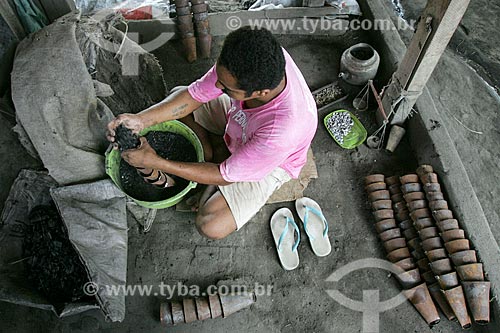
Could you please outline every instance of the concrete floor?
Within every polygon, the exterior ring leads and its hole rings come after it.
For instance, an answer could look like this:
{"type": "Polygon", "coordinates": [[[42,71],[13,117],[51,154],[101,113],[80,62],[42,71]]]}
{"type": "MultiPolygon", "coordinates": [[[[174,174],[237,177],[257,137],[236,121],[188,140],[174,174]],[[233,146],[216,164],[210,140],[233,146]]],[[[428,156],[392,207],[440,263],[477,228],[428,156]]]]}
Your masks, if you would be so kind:
{"type": "MultiPolygon", "coordinates": [[[[382,300],[391,298],[400,292],[396,281],[385,272],[377,269],[367,269],[354,272],[336,284],[324,280],[341,266],[362,258],[384,258],[384,253],[373,228],[373,223],[363,186],[363,176],[380,171],[387,175],[415,171],[416,165],[407,141],[403,142],[394,155],[368,149],[364,146],[351,151],[343,150],[335,144],[321,124],[312,146],[320,178],[312,181],[305,194],[320,204],[329,222],[333,253],[324,259],[314,256],[303,232],[299,251],[301,264],[295,271],[285,272],[280,266],[268,224],[272,213],[282,206],[293,210],[293,203],[267,205],[240,231],[221,241],[209,241],[199,236],[194,227],[194,214],[175,212],[173,208],[160,211],[150,233],[143,234],[138,224],[131,218],[129,224],[128,283],[158,285],[161,281],[172,286],[180,282],[186,285],[198,285],[203,288],[219,281],[236,279],[250,285],[255,283],[272,286],[272,295],[259,297],[255,305],[227,318],[197,322],[168,329],[173,332],[360,332],[362,328],[362,314],[338,305],[325,290],[337,288],[345,295],[353,299],[362,300],[362,290],[378,289],[382,300]]],[[[127,297],[127,315],[123,323],[106,323],[98,310],[59,320],[48,312],[0,302],[0,316],[3,320],[1,331],[35,332],[163,332],[158,319],[160,297],[127,297]]],[[[280,39],[300,67],[312,90],[322,86],[336,79],[340,54],[349,45],[364,39],[358,35],[348,35],[340,38],[324,39],[285,37],[280,39]]],[[[461,332],[458,323],[444,320],[431,331],[411,305],[407,302],[380,315],[380,332],[461,332]]],[[[209,60],[200,61],[193,65],[186,64],[175,50],[180,46],[175,42],[171,42],[155,53],[164,67],[167,87],[188,83],[205,72],[213,62],[209,60]]],[[[1,153],[18,168],[32,166],[32,160],[18,160],[19,148],[14,145],[0,145],[1,153]]],[[[357,113],[371,133],[375,128],[372,117],[369,113],[357,113]]],[[[10,185],[14,172],[2,178],[2,192],[10,185]]],[[[215,52],[220,48],[220,40],[215,40],[215,52]]],[[[5,136],[9,132],[1,130],[0,135],[5,136]]],[[[338,107],[350,108],[347,103],[338,107]]]]}

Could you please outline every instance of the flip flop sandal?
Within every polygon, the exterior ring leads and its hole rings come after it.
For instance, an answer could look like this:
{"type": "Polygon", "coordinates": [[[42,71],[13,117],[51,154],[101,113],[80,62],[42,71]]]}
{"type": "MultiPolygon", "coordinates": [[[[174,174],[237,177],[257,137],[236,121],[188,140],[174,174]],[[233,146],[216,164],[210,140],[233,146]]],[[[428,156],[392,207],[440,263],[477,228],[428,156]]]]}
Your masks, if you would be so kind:
{"type": "Polygon", "coordinates": [[[304,229],[309,239],[312,249],[316,256],[323,257],[331,253],[331,245],[328,236],[328,223],[322,212],[320,206],[314,200],[304,197],[299,199],[295,202],[297,213],[303,223],[304,229]]]}
{"type": "Polygon", "coordinates": [[[300,242],[300,232],[295,222],[294,223],[292,212],[287,208],[281,208],[273,214],[270,222],[270,226],[277,249],[278,254],[282,267],[286,270],[292,270],[299,266],[299,258],[297,248],[300,242]],[[297,234],[297,238],[294,242],[294,230],[297,234]]]}

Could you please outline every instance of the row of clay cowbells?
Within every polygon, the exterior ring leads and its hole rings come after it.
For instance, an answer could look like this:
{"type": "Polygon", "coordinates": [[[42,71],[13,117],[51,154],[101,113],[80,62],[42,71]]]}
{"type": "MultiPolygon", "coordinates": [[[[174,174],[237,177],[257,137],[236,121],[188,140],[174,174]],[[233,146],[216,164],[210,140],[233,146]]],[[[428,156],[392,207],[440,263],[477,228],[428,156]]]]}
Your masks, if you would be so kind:
{"type": "Polygon", "coordinates": [[[380,238],[387,253],[387,259],[404,271],[396,276],[404,290],[404,294],[410,301],[430,326],[437,324],[440,320],[437,310],[431,298],[426,284],[422,282],[420,273],[413,259],[407,246],[406,241],[401,235],[401,230],[397,225],[395,219],[389,192],[384,181],[385,176],[381,174],[376,174],[365,177],[365,181],[366,189],[373,212],[375,220],[375,228],[380,238]]]}
{"type": "Polygon", "coordinates": [[[183,323],[190,323],[199,320],[221,317],[225,318],[230,315],[238,311],[255,303],[255,294],[250,292],[241,292],[236,294],[222,295],[216,294],[205,297],[193,298],[188,298],[178,301],[165,302],[160,305],[160,321],[163,326],[175,325],[183,323]]]}
{"type": "MultiPolygon", "coordinates": [[[[423,198],[423,193],[409,193],[403,194],[399,176],[386,177],[385,181],[389,190],[393,207],[396,212],[396,219],[411,250],[411,254],[419,269],[421,275],[427,284],[432,297],[436,302],[442,311],[449,320],[455,318],[453,311],[449,306],[436,281],[430,267],[425,253],[422,248],[421,241],[417,231],[410,217],[408,208],[406,204],[405,197],[409,200],[423,198]]],[[[425,223],[429,223],[429,221],[422,221],[425,223]]]]}
{"type": "Polygon", "coordinates": [[[470,241],[466,238],[464,230],[460,229],[459,225],[457,220],[453,218],[453,214],[448,205],[441,190],[437,175],[429,165],[422,165],[417,171],[421,181],[424,185],[424,189],[429,202],[429,206],[434,216],[446,249],[458,273],[454,272],[443,276],[438,276],[439,283],[444,287],[453,284],[458,284],[458,279],[460,280],[475,322],[481,324],[485,324],[489,322],[489,302],[490,282],[484,280],[483,264],[478,263],[475,250],[470,250],[470,241]]]}
{"type": "MultiPolygon", "coordinates": [[[[444,248],[442,238],[432,219],[433,216],[430,210],[417,174],[408,174],[400,178],[402,183],[401,187],[404,194],[417,193],[413,197],[414,200],[407,196],[407,205],[410,211],[410,215],[414,223],[421,225],[420,220],[425,219],[426,223],[432,222],[433,223],[419,230],[419,236],[422,242],[422,248],[425,252],[431,269],[433,274],[438,277],[439,285],[455,315],[463,328],[467,328],[471,326],[471,322],[467,310],[465,299],[462,288],[457,280],[450,278],[456,272],[444,248]]],[[[439,215],[437,221],[440,221],[450,216],[448,215],[439,215]]],[[[427,272],[423,274],[432,274],[427,272]]]]}
{"type": "Polygon", "coordinates": [[[208,5],[202,0],[191,0],[191,7],[188,0],[175,0],[177,17],[177,25],[182,42],[186,52],[186,57],[188,62],[194,62],[197,58],[196,40],[197,36],[200,49],[200,53],[201,57],[210,57],[211,39],[208,17],[208,5]],[[195,34],[195,27],[196,29],[196,37],[195,34]]]}

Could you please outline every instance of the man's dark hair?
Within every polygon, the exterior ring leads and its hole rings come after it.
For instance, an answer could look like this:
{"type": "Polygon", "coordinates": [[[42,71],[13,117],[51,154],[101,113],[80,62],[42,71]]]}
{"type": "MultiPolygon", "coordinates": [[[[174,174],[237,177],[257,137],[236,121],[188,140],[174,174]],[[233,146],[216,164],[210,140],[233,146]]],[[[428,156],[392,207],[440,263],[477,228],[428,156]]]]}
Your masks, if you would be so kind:
{"type": "Polygon", "coordinates": [[[225,67],[237,80],[239,86],[238,88],[246,91],[248,97],[255,91],[267,89],[273,89],[277,87],[285,75],[285,60],[282,48],[271,32],[265,29],[254,29],[248,26],[246,26],[230,33],[225,39],[221,53],[218,60],[218,64],[225,67]]]}

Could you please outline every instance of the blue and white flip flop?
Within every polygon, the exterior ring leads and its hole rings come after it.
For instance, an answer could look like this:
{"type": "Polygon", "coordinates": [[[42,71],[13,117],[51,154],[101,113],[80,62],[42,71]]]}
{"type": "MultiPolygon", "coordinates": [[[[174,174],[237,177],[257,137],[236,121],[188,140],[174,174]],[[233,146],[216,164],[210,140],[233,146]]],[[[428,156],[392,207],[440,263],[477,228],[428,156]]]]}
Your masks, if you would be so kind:
{"type": "Polygon", "coordinates": [[[297,248],[300,242],[300,231],[293,218],[292,212],[287,208],[281,208],[274,213],[271,219],[270,224],[271,229],[281,264],[285,270],[292,270],[299,266],[299,258],[297,248]],[[295,232],[297,234],[296,241],[294,236],[295,232]]]}
{"type": "Polygon", "coordinates": [[[295,203],[297,212],[303,223],[304,229],[309,239],[312,249],[316,256],[323,257],[331,253],[331,246],[328,234],[328,223],[318,203],[311,199],[306,197],[298,199],[295,203]]]}

